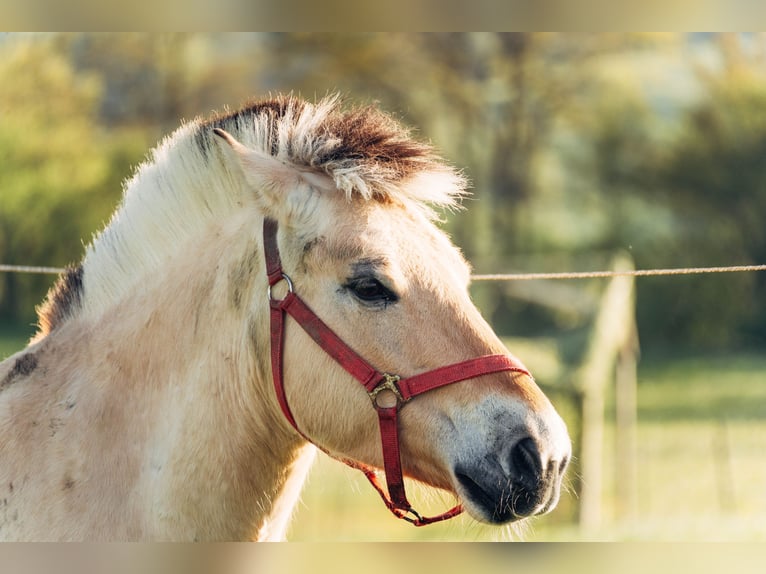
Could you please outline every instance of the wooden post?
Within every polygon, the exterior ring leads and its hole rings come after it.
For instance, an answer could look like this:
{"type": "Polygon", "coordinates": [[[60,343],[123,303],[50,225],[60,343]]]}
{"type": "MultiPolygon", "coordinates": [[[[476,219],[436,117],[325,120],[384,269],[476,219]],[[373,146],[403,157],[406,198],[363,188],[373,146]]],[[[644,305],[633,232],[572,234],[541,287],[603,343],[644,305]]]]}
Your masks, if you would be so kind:
{"type": "Polygon", "coordinates": [[[638,335],[635,324],[630,338],[620,350],[617,362],[615,389],[616,417],[615,458],[615,473],[617,502],[616,507],[618,517],[623,520],[632,521],[638,517],[638,473],[637,450],[637,379],[638,335]]]}
{"type": "MultiPolygon", "coordinates": [[[[597,530],[601,526],[602,517],[604,418],[605,395],[607,387],[614,379],[615,369],[618,354],[635,332],[634,312],[633,277],[619,276],[611,279],[604,292],[581,368],[577,372],[575,383],[582,393],[581,475],[580,512],[579,520],[581,528],[587,531],[597,530]]],[[[632,260],[625,255],[618,255],[611,266],[616,270],[633,270],[632,260]]]]}

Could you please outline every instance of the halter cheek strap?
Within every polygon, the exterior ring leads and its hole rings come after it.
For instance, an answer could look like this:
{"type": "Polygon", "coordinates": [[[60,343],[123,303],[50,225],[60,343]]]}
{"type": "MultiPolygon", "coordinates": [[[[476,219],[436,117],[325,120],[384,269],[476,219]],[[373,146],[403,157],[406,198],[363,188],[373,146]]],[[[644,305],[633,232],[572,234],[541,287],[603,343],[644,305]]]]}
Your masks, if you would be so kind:
{"type": "Polygon", "coordinates": [[[458,505],[438,516],[424,517],[414,510],[407,499],[404,486],[399,443],[398,413],[403,404],[418,395],[443,386],[488,374],[509,371],[531,375],[518,359],[509,355],[488,355],[453,364],[406,378],[378,371],[352,349],[317,316],[294,291],[292,281],[283,271],[277,243],[277,222],[267,217],[264,221],[264,247],[269,288],[271,349],[271,365],[276,396],[285,417],[301,436],[322,449],[300,430],[290,409],[284,389],[283,369],[284,328],[286,315],[290,315],[316,343],[366,389],[378,414],[385,473],[388,493],[384,491],[373,468],[351,460],[341,459],[344,463],[363,472],[393,514],[417,526],[421,526],[454,517],[462,512],[462,506],[458,505]],[[283,281],[287,283],[288,293],[281,299],[272,298],[272,287],[283,281]],[[395,397],[395,404],[390,405],[378,398],[384,392],[395,397]]]}

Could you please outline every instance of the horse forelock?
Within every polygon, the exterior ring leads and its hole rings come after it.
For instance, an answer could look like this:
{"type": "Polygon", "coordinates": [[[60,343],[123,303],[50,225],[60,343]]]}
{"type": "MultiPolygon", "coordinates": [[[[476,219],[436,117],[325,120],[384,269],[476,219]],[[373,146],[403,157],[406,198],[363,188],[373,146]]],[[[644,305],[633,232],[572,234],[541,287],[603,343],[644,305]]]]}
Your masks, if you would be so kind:
{"type": "Polygon", "coordinates": [[[246,145],[303,169],[308,169],[328,175],[339,189],[349,197],[386,202],[414,202],[443,207],[455,207],[465,192],[466,182],[463,176],[438,156],[431,145],[413,138],[409,130],[391,116],[372,105],[345,109],[339,96],[333,95],[313,104],[292,96],[281,96],[252,103],[236,111],[218,115],[200,123],[195,138],[204,155],[208,155],[214,143],[211,135],[214,127],[230,131],[246,145]]]}

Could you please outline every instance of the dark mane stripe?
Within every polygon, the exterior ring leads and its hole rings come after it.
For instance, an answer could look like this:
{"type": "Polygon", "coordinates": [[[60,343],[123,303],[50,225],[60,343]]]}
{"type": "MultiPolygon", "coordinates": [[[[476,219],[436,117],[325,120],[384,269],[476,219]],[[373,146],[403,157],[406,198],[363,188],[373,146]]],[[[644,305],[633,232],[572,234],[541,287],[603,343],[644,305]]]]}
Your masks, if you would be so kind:
{"type": "MultiPolygon", "coordinates": [[[[247,119],[268,115],[270,119],[272,135],[276,135],[276,125],[286,114],[289,108],[299,112],[305,106],[305,102],[291,96],[281,96],[263,100],[252,100],[239,109],[232,112],[218,113],[200,123],[200,128],[195,135],[198,146],[205,155],[212,144],[211,134],[215,127],[229,131],[236,130],[234,126],[243,125],[247,119]]],[[[278,151],[278,142],[274,136],[271,142],[271,154],[276,155],[278,151]]]]}
{"type": "Polygon", "coordinates": [[[70,266],[63,272],[48,293],[45,301],[38,309],[38,319],[40,330],[39,335],[46,335],[57,327],[67,318],[71,316],[81,307],[83,288],[83,269],[81,264],[75,267],[70,266]]]}

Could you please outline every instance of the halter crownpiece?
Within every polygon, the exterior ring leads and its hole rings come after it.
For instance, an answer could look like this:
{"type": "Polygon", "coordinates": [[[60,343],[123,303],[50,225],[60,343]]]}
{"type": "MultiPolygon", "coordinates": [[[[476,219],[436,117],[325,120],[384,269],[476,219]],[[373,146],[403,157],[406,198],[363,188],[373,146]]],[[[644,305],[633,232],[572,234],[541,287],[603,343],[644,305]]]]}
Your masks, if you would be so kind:
{"type": "Polygon", "coordinates": [[[315,314],[295,292],[292,281],[282,268],[277,239],[278,223],[272,219],[265,217],[263,227],[264,248],[270,308],[271,359],[273,381],[278,402],[285,417],[301,436],[322,450],[328,452],[302,432],[296,423],[288,404],[284,387],[283,372],[284,327],[286,314],[290,315],[323,350],[364,386],[378,415],[387,490],[387,494],[379,483],[376,471],[370,467],[352,460],[340,459],[344,463],[363,472],[391,512],[418,527],[451,518],[463,511],[461,504],[435,517],[424,517],[414,510],[407,499],[403,480],[398,433],[398,413],[403,404],[418,395],[437,388],[483,375],[507,371],[522,373],[531,377],[530,373],[515,357],[508,355],[487,355],[442,367],[409,377],[379,372],[353,350],[315,314]],[[274,299],[271,288],[282,281],[287,282],[287,292],[282,299],[274,299]]]}

